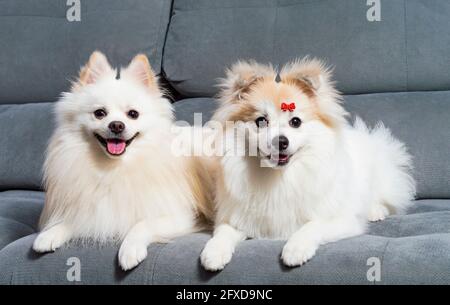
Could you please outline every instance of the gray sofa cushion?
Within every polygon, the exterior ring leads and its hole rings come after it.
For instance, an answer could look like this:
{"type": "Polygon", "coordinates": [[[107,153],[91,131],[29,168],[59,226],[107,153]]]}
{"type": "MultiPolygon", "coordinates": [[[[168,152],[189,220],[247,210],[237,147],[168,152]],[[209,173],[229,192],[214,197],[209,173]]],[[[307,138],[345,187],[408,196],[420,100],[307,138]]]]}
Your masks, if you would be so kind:
{"type": "MultiPolygon", "coordinates": [[[[381,284],[447,284],[450,279],[450,200],[420,200],[415,202],[407,215],[390,217],[384,221],[371,224],[367,234],[322,246],[312,260],[300,268],[289,269],[283,266],[279,258],[284,242],[265,240],[248,240],[241,243],[238,247],[231,263],[221,273],[210,273],[203,270],[199,263],[199,255],[206,242],[210,237],[210,233],[198,233],[182,237],[168,244],[150,244],[148,258],[132,272],[122,272],[117,263],[118,246],[110,245],[81,247],[73,245],[59,249],[55,252],[43,255],[36,254],[31,249],[36,234],[20,237],[28,233],[18,230],[16,238],[20,238],[0,250],[0,284],[72,284],[66,276],[70,266],[66,266],[68,258],[77,257],[81,264],[81,284],[373,284],[366,279],[368,269],[367,260],[373,256],[381,260],[381,284]]],[[[43,196],[35,192],[12,191],[0,193],[0,227],[9,227],[12,231],[16,228],[4,219],[22,223],[34,231],[42,206],[43,196]]]]}
{"type": "Polygon", "coordinates": [[[407,55],[405,59],[405,63],[407,68],[407,86],[408,90],[448,90],[450,87],[450,54],[448,51],[450,48],[450,32],[447,30],[450,26],[450,2],[446,0],[405,0],[405,17],[406,30],[405,44],[407,47],[407,55]]]}
{"type": "Polygon", "coordinates": [[[0,249],[1,249],[10,243],[22,237],[35,233],[38,227],[38,218],[43,207],[44,197],[44,193],[37,191],[5,191],[0,193],[0,249]]]}
{"type": "Polygon", "coordinates": [[[174,103],[174,106],[176,118],[177,121],[183,121],[187,122],[191,125],[194,125],[194,114],[202,114],[202,123],[203,125],[212,118],[215,111],[219,105],[219,101],[215,99],[209,98],[192,98],[190,99],[185,99],[174,103]]]}
{"type": "Polygon", "coordinates": [[[381,1],[381,22],[369,22],[366,17],[368,7],[365,0],[324,0],[320,1],[298,0],[251,0],[247,1],[225,0],[175,0],[164,55],[163,68],[171,84],[186,97],[212,96],[217,92],[216,79],[222,76],[224,68],[239,59],[254,59],[279,65],[295,58],[310,55],[325,59],[336,67],[335,72],[339,89],[347,94],[381,92],[427,90],[450,90],[450,41],[448,30],[450,26],[450,2],[445,0],[399,0],[381,1]]]}
{"type": "MultiPolygon", "coordinates": [[[[414,159],[414,175],[417,181],[418,198],[450,198],[450,90],[440,92],[425,92],[389,93],[345,96],[344,107],[354,116],[359,116],[372,126],[381,121],[390,128],[395,136],[406,143],[414,159]]],[[[218,104],[216,100],[205,98],[193,98],[179,101],[175,103],[177,120],[183,120],[193,124],[193,112],[203,112],[203,123],[210,119],[218,104]]]]}
{"type": "Polygon", "coordinates": [[[67,11],[70,7],[66,5],[67,1],[53,0],[2,0],[0,4],[0,34],[2,47],[0,49],[0,103],[17,103],[55,100],[61,92],[67,90],[82,64],[86,62],[91,52],[98,49],[106,53],[114,65],[125,65],[137,52],[143,52],[148,55],[155,71],[159,73],[166,29],[169,22],[171,1],[151,0],[97,0],[81,1],[81,22],[69,22],[66,18],[67,11]]]}
{"type": "Polygon", "coordinates": [[[37,190],[42,188],[42,167],[44,160],[44,154],[50,137],[54,129],[53,108],[54,103],[36,103],[38,104],[0,105],[0,130],[2,130],[4,136],[0,137],[0,190],[15,189],[24,189],[37,190]]]}

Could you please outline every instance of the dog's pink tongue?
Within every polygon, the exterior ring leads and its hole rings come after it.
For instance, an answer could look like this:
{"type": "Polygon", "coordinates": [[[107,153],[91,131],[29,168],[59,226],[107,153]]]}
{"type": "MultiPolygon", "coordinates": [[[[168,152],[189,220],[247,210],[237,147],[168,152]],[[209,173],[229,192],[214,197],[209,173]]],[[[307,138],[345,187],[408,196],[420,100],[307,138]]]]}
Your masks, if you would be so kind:
{"type": "Polygon", "coordinates": [[[113,139],[108,139],[107,142],[107,149],[110,154],[115,155],[119,155],[123,153],[126,147],[126,145],[125,141],[121,140],[113,139]]]}

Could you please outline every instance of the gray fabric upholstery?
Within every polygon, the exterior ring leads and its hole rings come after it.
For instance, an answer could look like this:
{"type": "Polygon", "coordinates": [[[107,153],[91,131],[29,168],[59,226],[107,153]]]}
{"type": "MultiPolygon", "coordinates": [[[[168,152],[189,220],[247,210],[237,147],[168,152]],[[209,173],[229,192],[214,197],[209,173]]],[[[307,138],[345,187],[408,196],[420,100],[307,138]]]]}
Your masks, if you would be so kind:
{"type": "MultiPolygon", "coordinates": [[[[353,117],[358,116],[364,119],[370,126],[374,126],[377,122],[381,121],[390,128],[394,136],[405,142],[414,158],[414,175],[417,182],[418,198],[450,198],[450,101],[450,90],[440,92],[425,92],[391,93],[359,95],[351,95],[345,96],[344,107],[350,112],[353,117]]],[[[216,100],[205,98],[197,98],[178,101],[175,105],[177,119],[187,121],[192,124],[195,112],[203,112],[203,122],[208,121],[218,104],[216,100]]]]}
{"type": "Polygon", "coordinates": [[[0,138],[0,190],[15,189],[21,188],[34,190],[41,189],[42,183],[42,168],[45,150],[54,127],[53,110],[53,103],[38,103],[36,104],[14,105],[0,105],[0,129],[4,134],[0,138]]]}
{"type": "Polygon", "coordinates": [[[175,113],[177,121],[183,121],[187,122],[191,125],[194,125],[194,114],[202,114],[202,123],[203,125],[210,120],[213,115],[219,104],[217,100],[209,98],[193,98],[191,99],[185,99],[175,103],[174,104],[175,113]]]}
{"type": "Polygon", "coordinates": [[[318,1],[296,0],[251,0],[247,1],[225,0],[175,0],[164,56],[163,68],[171,84],[184,95],[190,97],[211,96],[217,92],[216,79],[222,76],[224,68],[239,59],[251,59],[281,65],[295,58],[310,55],[324,59],[334,66],[339,89],[346,94],[381,92],[427,90],[450,90],[450,37],[447,30],[450,26],[450,2],[445,0],[399,0],[381,1],[381,22],[369,22],[366,18],[368,7],[365,0],[326,0],[318,1]]]}
{"type": "Polygon", "coordinates": [[[167,26],[169,22],[171,1],[151,0],[134,0],[130,1],[112,0],[97,0],[81,1],[81,22],[70,22],[65,18],[68,8],[66,1],[54,0],[42,0],[38,1],[28,0],[2,0],[0,4],[0,35],[1,39],[0,58],[0,103],[42,102],[55,100],[61,92],[67,90],[70,86],[69,80],[73,80],[82,64],[86,62],[91,52],[97,49],[106,53],[114,65],[125,65],[137,52],[143,52],[148,55],[155,71],[159,73],[160,69],[163,45],[167,26]]]}
{"type": "Polygon", "coordinates": [[[450,2],[446,0],[398,0],[382,1],[381,22],[367,22],[367,1],[353,0],[129,0],[97,0],[81,1],[81,22],[67,22],[67,1],[47,0],[2,0],[0,4],[0,143],[0,284],[73,284],[67,280],[67,259],[75,257],[81,261],[81,284],[375,284],[367,280],[367,260],[372,257],[380,258],[381,265],[381,284],[450,284],[450,198],[450,186],[450,31],[450,2]],[[40,190],[45,149],[54,127],[52,104],[76,76],[79,68],[95,49],[105,52],[114,66],[125,65],[138,51],[147,54],[156,73],[161,73],[181,96],[191,97],[174,103],[177,119],[193,123],[193,112],[202,112],[204,124],[217,107],[217,101],[211,98],[217,91],[217,78],[224,76],[224,69],[238,59],[251,59],[281,65],[294,58],[310,55],[324,59],[334,66],[338,88],[346,94],[346,109],[373,125],[381,119],[409,147],[414,159],[419,198],[405,215],[388,217],[385,221],[371,224],[366,234],[322,246],[312,260],[300,268],[289,269],[283,266],[279,258],[284,241],[248,240],[239,245],[232,261],[221,273],[208,273],[199,264],[199,254],[210,236],[209,232],[187,235],[167,244],[150,244],[148,258],[134,270],[123,273],[117,262],[118,245],[70,245],[49,254],[39,255],[31,250],[45,196],[40,190]]]}
{"type": "Polygon", "coordinates": [[[405,44],[407,47],[407,54],[405,59],[407,78],[407,89],[419,91],[424,90],[446,90],[450,89],[450,54],[448,51],[450,47],[450,32],[447,30],[450,26],[450,2],[446,0],[404,0],[406,33],[405,44]]]}
{"type": "MultiPolygon", "coordinates": [[[[32,234],[22,238],[18,231],[17,240],[0,250],[0,284],[72,284],[65,278],[69,268],[66,264],[69,258],[74,257],[81,259],[81,284],[374,284],[366,279],[368,269],[367,260],[371,257],[379,258],[381,262],[381,281],[377,284],[447,284],[450,280],[448,269],[450,265],[450,200],[420,200],[415,202],[407,215],[390,217],[385,221],[371,224],[367,234],[322,246],[312,260],[299,268],[287,268],[282,265],[279,258],[284,242],[265,240],[248,240],[241,243],[238,247],[231,263],[221,273],[211,273],[203,270],[199,262],[199,254],[210,236],[208,232],[193,234],[180,238],[168,244],[153,244],[148,247],[149,256],[142,264],[130,272],[121,271],[117,263],[118,246],[113,245],[93,246],[83,246],[69,245],[52,253],[41,255],[35,253],[30,249],[36,235],[32,234]]],[[[20,223],[34,231],[43,202],[43,194],[37,192],[12,191],[0,193],[0,228],[14,228],[14,223],[20,223]]]]}
{"type": "Polygon", "coordinates": [[[32,234],[37,231],[38,220],[44,201],[44,193],[36,191],[5,191],[0,193],[0,249],[1,249],[10,243],[22,237],[32,234]]]}

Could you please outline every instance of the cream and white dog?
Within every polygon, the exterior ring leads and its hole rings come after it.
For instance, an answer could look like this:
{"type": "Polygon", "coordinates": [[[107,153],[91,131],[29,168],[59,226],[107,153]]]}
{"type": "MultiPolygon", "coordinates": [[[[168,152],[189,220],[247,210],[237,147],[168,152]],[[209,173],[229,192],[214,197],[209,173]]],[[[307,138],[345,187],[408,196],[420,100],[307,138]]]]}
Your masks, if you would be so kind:
{"type": "Polygon", "coordinates": [[[208,173],[199,159],[174,156],[171,149],[173,112],[170,102],[164,98],[146,55],[137,55],[126,69],[121,70],[120,78],[116,77],[117,71],[111,68],[105,56],[99,52],[94,52],[80,74],[70,93],[65,93],[56,106],[57,126],[49,145],[44,168],[45,172],[46,200],[40,223],[42,231],[35,240],[33,247],[36,252],[53,251],[71,239],[92,240],[99,242],[120,241],[119,262],[124,271],[133,268],[147,256],[147,246],[153,242],[164,241],[201,229],[200,220],[210,217],[211,185],[208,173]]]}
{"type": "Polygon", "coordinates": [[[237,244],[247,238],[288,239],[280,256],[286,266],[299,266],[313,257],[320,245],[361,234],[365,231],[367,222],[381,220],[391,213],[404,211],[415,196],[415,183],[410,174],[411,158],[404,145],[393,137],[381,123],[371,130],[359,119],[352,127],[346,120],[346,112],[341,104],[341,98],[330,79],[331,72],[319,60],[303,59],[286,65],[279,74],[270,66],[261,65],[254,62],[239,62],[230,69],[222,85],[221,104],[213,119],[223,122],[245,122],[239,126],[247,131],[235,133],[236,126],[229,128],[224,124],[226,139],[234,138],[240,146],[257,143],[257,156],[237,156],[234,149],[225,149],[217,182],[217,211],[214,235],[206,245],[201,255],[201,263],[208,271],[222,270],[230,260],[237,244]]]}

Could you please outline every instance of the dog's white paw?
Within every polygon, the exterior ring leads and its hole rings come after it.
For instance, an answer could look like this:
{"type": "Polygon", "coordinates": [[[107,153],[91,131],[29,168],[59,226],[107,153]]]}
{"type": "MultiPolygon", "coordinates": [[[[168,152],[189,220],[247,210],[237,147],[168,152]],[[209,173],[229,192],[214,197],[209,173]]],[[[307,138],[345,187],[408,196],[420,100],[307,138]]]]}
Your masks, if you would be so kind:
{"type": "Polygon", "coordinates": [[[307,241],[303,240],[304,241],[288,241],[284,247],[282,253],[281,259],[285,265],[290,267],[301,266],[309,260],[315,255],[317,248],[318,250],[318,245],[312,242],[307,241]]]}
{"type": "Polygon", "coordinates": [[[66,235],[64,231],[60,229],[54,228],[42,232],[38,235],[33,244],[33,250],[40,253],[52,252],[64,244],[66,240],[66,235]]]}
{"type": "Polygon", "coordinates": [[[200,257],[201,263],[206,270],[213,271],[218,271],[223,269],[231,260],[233,253],[233,248],[227,243],[222,242],[218,242],[214,240],[210,240],[206,245],[202,252],[200,257]]]}
{"type": "Polygon", "coordinates": [[[383,220],[389,215],[389,211],[387,207],[381,204],[375,204],[371,206],[369,211],[368,218],[369,221],[374,222],[383,220]]]}
{"type": "Polygon", "coordinates": [[[135,267],[147,257],[147,246],[141,243],[137,243],[129,242],[124,241],[121,246],[118,255],[120,267],[125,271],[129,270],[135,267]]]}

